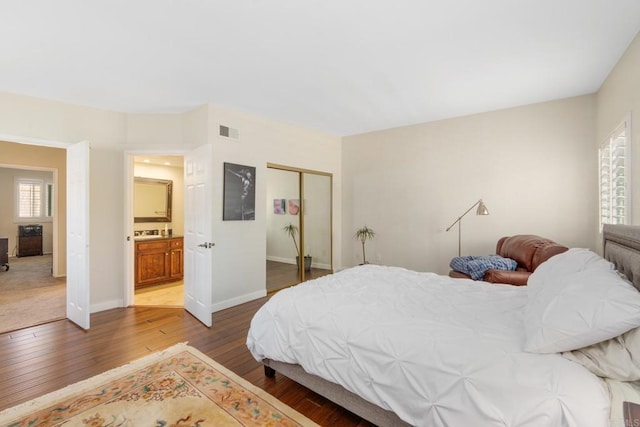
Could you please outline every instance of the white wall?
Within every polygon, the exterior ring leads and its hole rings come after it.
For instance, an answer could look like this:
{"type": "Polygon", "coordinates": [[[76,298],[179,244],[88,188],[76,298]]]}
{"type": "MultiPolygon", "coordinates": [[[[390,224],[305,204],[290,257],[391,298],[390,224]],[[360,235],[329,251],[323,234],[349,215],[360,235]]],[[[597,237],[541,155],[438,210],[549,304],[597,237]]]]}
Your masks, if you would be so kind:
{"type": "Polygon", "coordinates": [[[343,142],[343,265],[355,265],[361,261],[361,245],[351,238],[356,230],[366,224],[377,232],[375,240],[367,242],[367,258],[370,262],[394,265],[446,274],[450,259],[457,255],[457,228],[446,233],[445,229],[478,199],[483,198],[490,212],[489,216],[468,215],[462,221],[462,254],[487,254],[495,252],[495,243],[502,236],[516,234],[538,234],[570,246],[593,247],[593,231],[596,226],[597,193],[596,188],[597,157],[594,152],[595,118],[595,96],[591,95],[347,137],[343,142]]]}

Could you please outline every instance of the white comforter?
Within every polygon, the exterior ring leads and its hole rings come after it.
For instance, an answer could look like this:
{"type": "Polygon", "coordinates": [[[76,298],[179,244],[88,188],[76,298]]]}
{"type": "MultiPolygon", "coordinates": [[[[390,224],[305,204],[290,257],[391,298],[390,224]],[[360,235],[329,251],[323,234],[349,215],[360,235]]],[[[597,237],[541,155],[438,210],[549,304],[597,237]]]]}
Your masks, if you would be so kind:
{"type": "Polygon", "coordinates": [[[379,406],[393,411],[406,422],[419,426],[607,426],[609,422],[609,399],[606,389],[598,378],[579,365],[556,354],[532,354],[523,352],[524,335],[523,314],[527,293],[524,287],[501,286],[390,267],[367,265],[353,268],[278,292],[253,318],[247,340],[248,349],[259,362],[264,358],[301,365],[306,371],[338,384],[379,406]]]}

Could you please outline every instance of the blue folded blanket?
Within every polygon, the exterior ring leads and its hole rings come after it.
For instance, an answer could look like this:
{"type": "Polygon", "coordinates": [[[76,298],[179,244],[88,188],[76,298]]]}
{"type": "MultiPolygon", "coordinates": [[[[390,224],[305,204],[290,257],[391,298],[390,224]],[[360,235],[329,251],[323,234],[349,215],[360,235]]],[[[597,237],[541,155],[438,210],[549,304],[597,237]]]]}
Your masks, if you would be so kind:
{"type": "Polygon", "coordinates": [[[453,258],[449,266],[454,270],[467,274],[474,280],[482,280],[486,272],[490,269],[511,270],[511,271],[515,270],[517,266],[517,262],[512,259],[502,257],[498,255],[492,255],[488,256],[466,256],[453,258]]]}

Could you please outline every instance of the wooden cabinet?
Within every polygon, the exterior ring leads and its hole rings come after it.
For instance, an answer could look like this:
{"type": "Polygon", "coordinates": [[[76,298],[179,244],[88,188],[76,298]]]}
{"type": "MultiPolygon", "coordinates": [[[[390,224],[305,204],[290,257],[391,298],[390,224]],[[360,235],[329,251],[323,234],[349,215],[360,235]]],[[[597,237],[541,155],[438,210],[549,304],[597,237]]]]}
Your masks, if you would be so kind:
{"type": "Polygon", "coordinates": [[[9,270],[8,259],[8,238],[4,237],[0,237],[0,267],[4,267],[6,269],[4,270],[9,270]]]}
{"type": "Polygon", "coordinates": [[[39,236],[18,236],[17,245],[17,256],[19,257],[39,255],[43,255],[42,235],[39,236]]]}
{"type": "Polygon", "coordinates": [[[173,280],[181,280],[183,277],[183,238],[178,238],[174,239],[170,239],[170,254],[169,277],[173,280]]]}
{"type": "Polygon", "coordinates": [[[181,280],[183,277],[183,237],[177,237],[175,238],[162,238],[144,241],[137,241],[135,245],[135,288],[181,280]]]}

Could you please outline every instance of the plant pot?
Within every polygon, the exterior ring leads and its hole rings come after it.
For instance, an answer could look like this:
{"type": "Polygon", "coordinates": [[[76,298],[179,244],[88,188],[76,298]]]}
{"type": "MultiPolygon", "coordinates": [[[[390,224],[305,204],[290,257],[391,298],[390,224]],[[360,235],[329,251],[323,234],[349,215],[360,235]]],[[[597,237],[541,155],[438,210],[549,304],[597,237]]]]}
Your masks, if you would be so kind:
{"type": "MultiPolygon", "coordinates": [[[[304,256],[304,268],[307,272],[311,270],[312,256],[304,256]]],[[[296,256],[296,264],[299,269],[299,256],[296,256]]]]}

